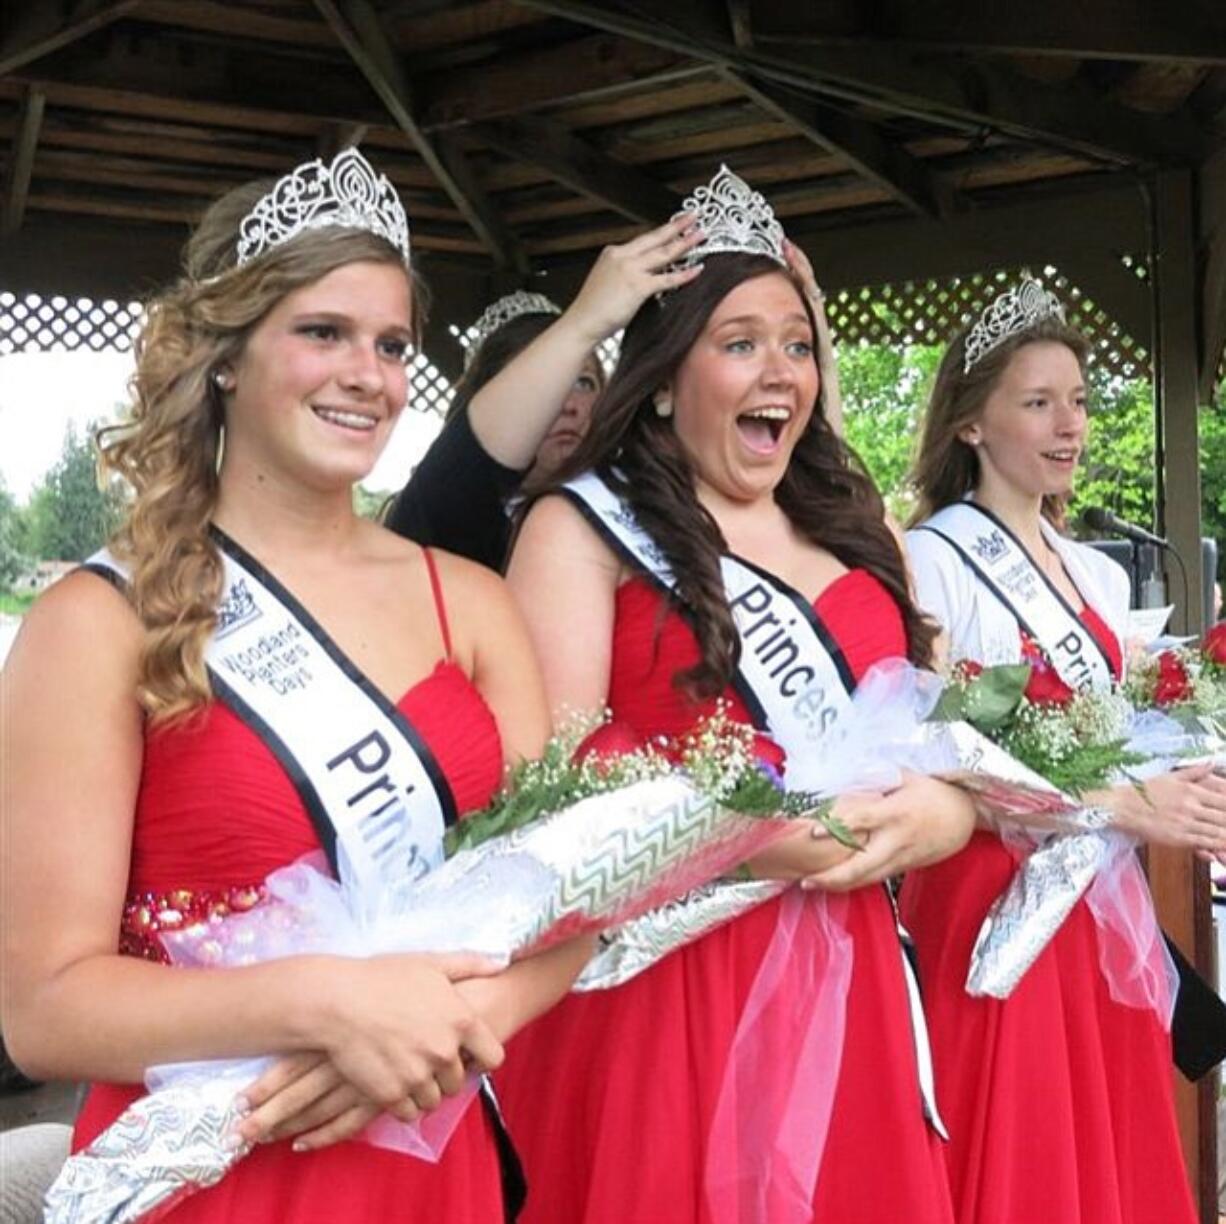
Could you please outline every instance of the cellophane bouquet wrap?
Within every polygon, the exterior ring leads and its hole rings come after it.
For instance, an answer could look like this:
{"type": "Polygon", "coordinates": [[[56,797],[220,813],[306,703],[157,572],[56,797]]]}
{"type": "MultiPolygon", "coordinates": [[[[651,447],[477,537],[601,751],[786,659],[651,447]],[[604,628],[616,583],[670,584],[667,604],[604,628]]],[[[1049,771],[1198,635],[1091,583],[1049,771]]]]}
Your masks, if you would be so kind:
{"type": "Polygon", "coordinates": [[[1132,838],[1112,827],[1111,812],[1085,804],[1085,793],[1121,783],[1134,785],[1178,765],[1217,757],[1221,743],[1200,723],[1174,721],[1158,704],[1138,709],[1134,694],[1121,688],[1076,694],[1039,662],[985,668],[968,662],[957,665],[935,714],[957,747],[960,767],[948,776],[979,795],[1002,837],[1020,859],[1018,869],[985,918],[970,957],[967,993],[1006,999],[1084,896],[1096,920],[1101,965],[1115,1000],[1134,1006],[1152,1008],[1168,1026],[1174,999],[1175,973],[1160,934],[1132,838]]]}
{"type": "MultiPolygon", "coordinates": [[[[677,743],[645,745],[617,754],[574,750],[600,744],[579,724],[550,744],[541,760],[524,764],[490,807],[452,831],[449,858],[423,878],[394,882],[374,896],[352,887],[342,854],[338,881],[316,856],[273,873],[266,882],[266,900],[254,909],[162,936],[174,963],[184,966],[241,966],[304,953],[367,956],[397,952],[473,952],[505,964],[569,939],[623,923],[727,872],[785,831],[780,791],[757,763],[752,732],[720,714],[677,743]]],[[[150,1090],[88,1147],[68,1160],[46,1199],[49,1224],[152,1222],[191,1192],[216,1183],[246,1152],[225,1142],[238,1120],[234,1098],[270,1064],[267,1058],[173,1065],[148,1072],[150,1090]]],[[[383,1115],[363,1133],[364,1140],[427,1160],[437,1160],[479,1085],[473,1076],[465,1091],[411,1125],[383,1115]]]]}
{"type": "MultiPolygon", "coordinates": [[[[857,844],[830,811],[839,794],[889,789],[899,784],[904,770],[927,775],[955,770],[959,758],[952,737],[929,721],[943,690],[942,679],[898,657],[878,662],[863,676],[842,716],[803,752],[787,756],[782,783],[801,809],[818,813],[834,837],[855,849],[857,844]]],[[[603,933],[597,954],[585,967],[573,987],[578,991],[605,989],[627,982],[674,950],[692,942],[788,889],[787,881],[737,878],[712,880],[654,910],[603,933]]]]}

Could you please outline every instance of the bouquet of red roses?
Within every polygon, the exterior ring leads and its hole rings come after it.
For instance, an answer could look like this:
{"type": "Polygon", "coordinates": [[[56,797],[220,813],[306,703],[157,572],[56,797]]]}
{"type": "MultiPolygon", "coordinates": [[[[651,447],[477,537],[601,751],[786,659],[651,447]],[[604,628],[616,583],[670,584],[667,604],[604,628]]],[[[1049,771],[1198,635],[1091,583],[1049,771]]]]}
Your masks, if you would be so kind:
{"type": "Polygon", "coordinates": [[[1133,662],[1124,686],[1127,697],[1138,710],[1158,710],[1172,718],[1192,734],[1224,738],[1222,728],[1226,726],[1226,622],[1219,622],[1197,644],[1172,647],[1133,662]]]}

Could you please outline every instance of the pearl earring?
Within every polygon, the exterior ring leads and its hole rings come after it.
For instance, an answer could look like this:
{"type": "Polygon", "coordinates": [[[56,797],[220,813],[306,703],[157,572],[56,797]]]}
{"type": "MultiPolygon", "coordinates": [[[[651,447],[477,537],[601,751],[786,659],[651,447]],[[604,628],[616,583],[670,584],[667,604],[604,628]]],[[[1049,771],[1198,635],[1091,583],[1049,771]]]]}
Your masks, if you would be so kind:
{"type": "Polygon", "coordinates": [[[233,390],[233,384],[221,370],[213,370],[211,380],[216,388],[223,393],[227,393],[233,390]]]}
{"type": "Polygon", "coordinates": [[[670,397],[663,393],[657,393],[653,400],[656,415],[661,418],[666,418],[671,417],[673,410],[673,406],[670,397]]]}

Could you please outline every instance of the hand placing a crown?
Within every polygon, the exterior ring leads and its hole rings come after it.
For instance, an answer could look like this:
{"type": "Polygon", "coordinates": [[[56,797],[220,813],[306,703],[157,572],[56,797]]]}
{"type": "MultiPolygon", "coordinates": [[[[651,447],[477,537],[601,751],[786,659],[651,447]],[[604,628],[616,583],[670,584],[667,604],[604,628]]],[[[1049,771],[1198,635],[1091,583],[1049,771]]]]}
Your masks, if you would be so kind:
{"type": "Polygon", "coordinates": [[[686,264],[683,259],[704,237],[694,213],[686,211],[678,214],[665,224],[648,231],[623,244],[607,246],[602,251],[563,317],[577,332],[586,348],[593,348],[624,327],[649,297],[673,290],[691,281],[701,273],[702,263],[686,264]]]}
{"type": "Polygon", "coordinates": [[[783,248],[788,267],[798,279],[812,310],[818,333],[818,362],[825,413],[835,431],[842,436],[843,426],[840,386],[831,333],[825,310],[825,296],[818,284],[809,258],[797,244],[789,239],[784,239],[783,248]]]}

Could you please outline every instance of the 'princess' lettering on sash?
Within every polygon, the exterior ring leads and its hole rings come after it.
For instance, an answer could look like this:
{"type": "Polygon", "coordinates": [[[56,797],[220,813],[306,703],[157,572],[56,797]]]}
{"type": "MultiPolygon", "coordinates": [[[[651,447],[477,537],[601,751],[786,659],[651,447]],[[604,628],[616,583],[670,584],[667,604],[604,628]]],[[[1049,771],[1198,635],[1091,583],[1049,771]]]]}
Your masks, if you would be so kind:
{"type": "Polygon", "coordinates": [[[791,632],[802,621],[798,611],[784,616],[783,621],[772,609],[772,592],[762,583],[754,583],[743,590],[729,603],[742,643],[742,651],[748,650],[776,687],[781,698],[789,699],[792,715],[813,733],[812,738],[825,732],[838,718],[838,703],[827,703],[827,687],[818,682],[815,667],[801,661],[803,649],[791,632]]]}
{"type": "Polygon", "coordinates": [[[386,768],[392,757],[392,747],[379,731],[372,730],[327,762],[328,771],[339,771],[343,786],[354,785],[358,788],[345,799],[346,806],[354,811],[357,828],[373,859],[381,864],[390,862],[393,870],[406,873],[415,879],[429,870],[430,865],[422,856],[417,844],[408,840],[411,834],[411,817],[405,801],[415,793],[416,785],[411,782],[404,786],[402,795],[386,768]],[[394,865],[399,848],[400,864],[394,865]],[[351,774],[357,774],[351,781],[347,781],[351,774]]]}
{"type": "MultiPolygon", "coordinates": [[[[757,724],[768,731],[788,754],[799,754],[818,740],[850,704],[851,677],[835,648],[824,640],[824,627],[804,600],[746,562],[726,554],[720,560],[726,598],[742,645],[735,686],[752,710],[757,724]]],[[[589,473],[568,483],[567,493],[602,536],[665,589],[677,595],[675,577],[661,551],[638,522],[631,508],[595,474],[589,473]]]]}
{"type": "Polygon", "coordinates": [[[918,528],[941,536],[956,549],[976,578],[1008,608],[1020,625],[1046,654],[1060,678],[1075,691],[1087,691],[1109,685],[1111,678],[1110,664],[1100,647],[1063,596],[1042,573],[1010,531],[984,508],[965,501],[943,508],[918,528]]]}

